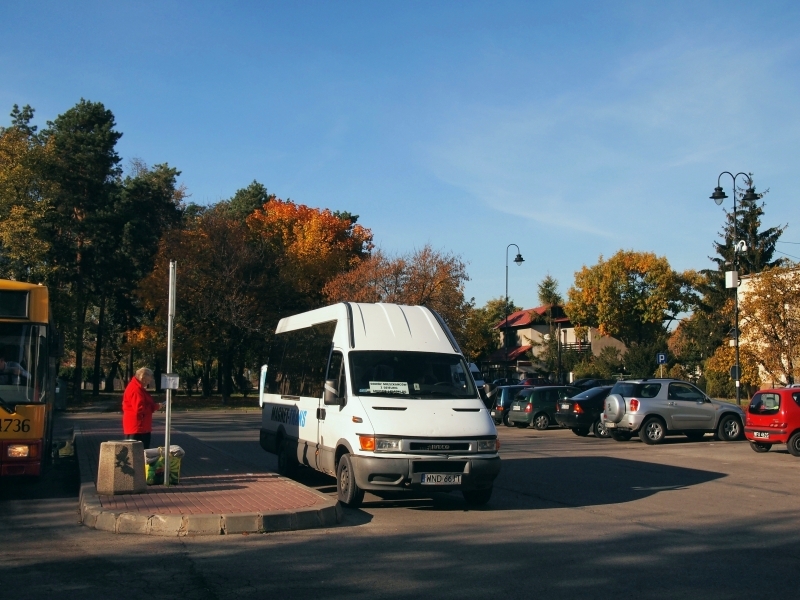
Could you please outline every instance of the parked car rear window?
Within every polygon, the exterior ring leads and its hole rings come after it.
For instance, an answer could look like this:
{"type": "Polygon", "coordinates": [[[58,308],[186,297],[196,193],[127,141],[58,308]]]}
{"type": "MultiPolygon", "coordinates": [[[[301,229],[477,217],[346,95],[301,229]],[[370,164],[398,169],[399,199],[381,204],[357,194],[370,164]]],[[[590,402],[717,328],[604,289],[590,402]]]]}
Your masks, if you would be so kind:
{"type": "Polygon", "coordinates": [[[523,402],[527,403],[532,402],[536,399],[540,399],[552,388],[529,388],[523,389],[515,396],[515,401],[523,402]]]}
{"type": "Polygon", "coordinates": [[[751,402],[748,409],[751,414],[764,415],[778,414],[780,407],[780,394],[774,393],[756,393],[751,402]]]}
{"type": "Polygon", "coordinates": [[[619,382],[614,385],[611,391],[612,394],[617,394],[625,397],[650,398],[654,398],[658,395],[661,388],[661,383],[619,382]]]}
{"type": "Polygon", "coordinates": [[[800,405],[800,393],[792,393],[792,397],[796,404],[800,405]]]}
{"type": "Polygon", "coordinates": [[[571,398],[577,400],[586,400],[608,395],[610,388],[605,386],[601,387],[597,387],[591,388],[576,395],[571,398]]]}

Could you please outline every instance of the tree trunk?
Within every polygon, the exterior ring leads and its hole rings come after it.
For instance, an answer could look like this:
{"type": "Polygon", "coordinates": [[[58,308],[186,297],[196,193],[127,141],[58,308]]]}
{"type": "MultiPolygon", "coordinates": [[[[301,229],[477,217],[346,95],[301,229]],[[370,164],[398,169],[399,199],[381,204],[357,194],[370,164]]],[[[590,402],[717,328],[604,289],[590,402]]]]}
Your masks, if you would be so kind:
{"type": "Polygon", "coordinates": [[[232,368],[231,353],[229,350],[225,352],[222,364],[222,393],[223,403],[227,403],[230,398],[232,390],[232,368]]]}
{"type": "Polygon", "coordinates": [[[100,390],[101,368],[101,363],[102,345],[106,298],[102,296],[100,304],[95,351],[92,396],[98,397],[100,390]]]}
{"type": "Polygon", "coordinates": [[[105,390],[114,392],[114,381],[116,378],[119,371],[120,364],[118,359],[114,359],[109,366],[109,371],[107,376],[105,380],[105,390]]]}
{"type": "Polygon", "coordinates": [[[202,386],[202,396],[206,398],[210,397],[212,391],[211,388],[211,370],[213,365],[213,361],[211,359],[207,359],[203,364],[202,375],[201,374],[202,386]]]}
{"type": "Polygon", "coordinates": [[[73,396],[76,402],[80,402],[82,398],[83,368],[83,337],[85,328],[86,304],[82,298],[82,294],[78,294],[76,321],[75,360],[75,369],[73,377],[73,396]]]}
{"type": "Polygon", "coordinates": [[[134,367],[133,369],[134,361],[134,352],[133,348],[130,348],[127,363],[127,371],[125,376],[126,380],[123,385],[126,385],[133,378],[134,372],[134,367]]]}
{"type": "Polygon", "coordinates": [[[225,399],[223,388],[222,363],[222,359],[218,356],[217,363],[217,392],[223,396],[223,403],[225,399]]]}

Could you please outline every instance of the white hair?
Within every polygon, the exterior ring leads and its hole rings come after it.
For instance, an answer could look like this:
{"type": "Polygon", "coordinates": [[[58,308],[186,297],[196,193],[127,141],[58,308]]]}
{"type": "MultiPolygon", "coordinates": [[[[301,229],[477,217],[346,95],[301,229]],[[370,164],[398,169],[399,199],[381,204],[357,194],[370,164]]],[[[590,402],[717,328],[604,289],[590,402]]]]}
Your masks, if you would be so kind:
{"type": "Polygon", "coordinates": [[[146,374],[148,376],[152,379],[154,379],[154,375],[152,370],[146,367],[142,367],[135,372],[135,377],[141,382],[144,378],[146,374]]]}

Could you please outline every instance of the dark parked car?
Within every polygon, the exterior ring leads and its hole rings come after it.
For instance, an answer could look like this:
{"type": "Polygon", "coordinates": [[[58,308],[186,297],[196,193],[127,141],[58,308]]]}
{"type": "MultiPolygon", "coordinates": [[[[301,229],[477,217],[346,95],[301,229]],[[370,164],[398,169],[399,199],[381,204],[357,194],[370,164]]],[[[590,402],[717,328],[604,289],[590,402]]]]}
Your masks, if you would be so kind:
{"type": "Polygon", "coordinates": [[[517,385],[520,383],[518,379],[504,378],[500,378],[492,381],[491,385],[495,387],[505,386],[512,385],[517,385]]]}
{"type": "Polygon", "coordinates": [[[528,386],[533,386],[552,385],[552,382],[550,382],[544,378],[540,377],[531,377],[523,379],[519,382],[521,385],[528,386]]]}
{"type": "Polygon", "coordinates": [[[560,401],[555,416],[557,423],[564,427],[571,429],[576,435],[587,436],[591,430],[597,438],[609,438],[610,436],[602,420],[602,414],[604,410],[604,402],[613,387],[609,385],[590,388],[570,398],[560,401]]]}
{"type": "Polygon", "coordinates": [[[494,402],[491,410],[491,414],[496,424],[502,423],[507,426],[511,426],[508,422],[508,412],[512,401],[516,394],[526,388],[520,385],[514,385],[512,386],[503,386],[496,388],[494,396],[494,402]]]}
{"type": "Polygon", "coordinates": [[[560,401],[578,393],[579,389],[568,386],[543,386],[541,387],[529,387],[522,390],[514,397],[508,417],[508,423],[520,427],[532,426],[537,429],[544,430],[555,422],[555,413],[557,405],[560,401]]]}
{"type": "Polygon", "coordinates": [[[616,382],[616,380],[608,379],[586,378],[574,380],[571,385],[578,388],[583,391],[588,390],[595,387],[604,386],[613,386],[616,382]]]}

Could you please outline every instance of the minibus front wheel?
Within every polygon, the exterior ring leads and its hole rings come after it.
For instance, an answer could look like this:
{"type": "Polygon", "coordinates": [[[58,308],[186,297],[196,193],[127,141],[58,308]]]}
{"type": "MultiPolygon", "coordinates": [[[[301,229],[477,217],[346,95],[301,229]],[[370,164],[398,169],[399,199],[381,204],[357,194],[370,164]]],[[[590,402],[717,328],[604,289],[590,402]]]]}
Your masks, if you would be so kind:
{"type": "Polygon", "coordinates": [[[343,504],[352,508],[358,508],[362,503],[364,496],[364,490],[357,485],[352,460],[349,454],[343,454],[340,458],[337,470],[337,492],[338,500],[343,504]]]}

